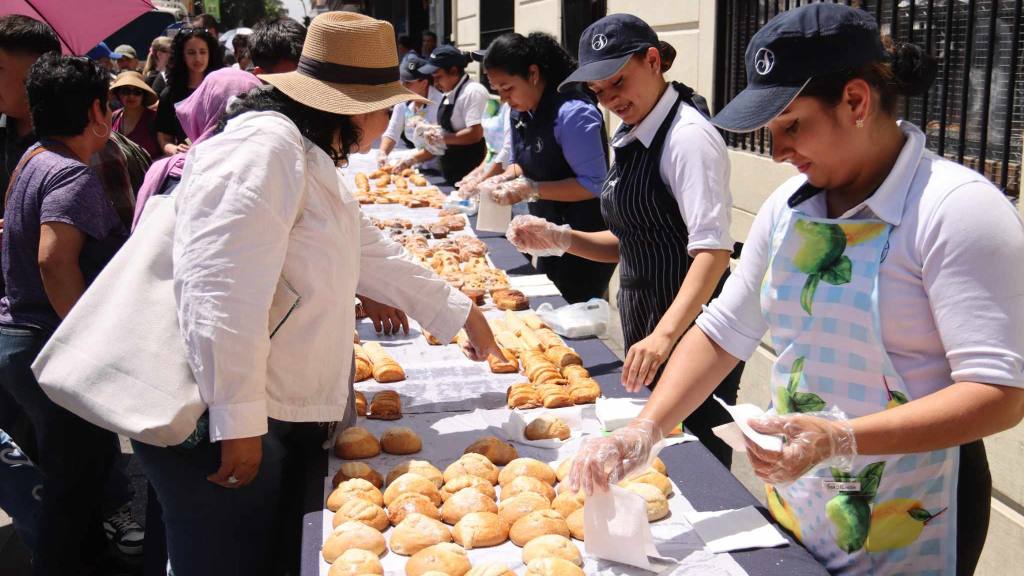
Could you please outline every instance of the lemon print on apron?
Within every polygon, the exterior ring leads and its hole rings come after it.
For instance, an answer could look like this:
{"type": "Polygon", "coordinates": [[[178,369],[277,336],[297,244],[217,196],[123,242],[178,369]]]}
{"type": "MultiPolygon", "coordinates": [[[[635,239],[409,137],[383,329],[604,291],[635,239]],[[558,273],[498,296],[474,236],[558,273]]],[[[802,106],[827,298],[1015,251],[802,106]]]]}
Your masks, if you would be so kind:
{"type": "Polygon", "coordinates": [[[852,262],[844,253],[848,245],[855,245],[873,238],[885,230],[885,225],[871,222],[838,224],[817,222],[806,220],[798,220],[795,224],[795,229],[802,239],[803,244],[793,258],[793,262],[797,269],[808,275],[801,294],[801,307],[812,316],[813,299],[819,283],[823,281],[836,286],[849,283],[852,276],[852,262]]]}
{"type": "Polygon", "coordinates": [[[802,542],[802,533],[799,521],[794,512],[790,506],[773,486],[765,483],[766,501],[770,512],[779,525],[783,527],[793,535],[798,542],[802,542]]]}
{"type": "Polygon", "coordinates": [[[929,522],[944,512],[945,508],[933,514],[924,508],[920,501],[907,498],[897,498],[876,505],[871,515],[871,526],[867,537],[866,548],[867,552],[878,552],[906,547],[915,542],[929,522]]]}

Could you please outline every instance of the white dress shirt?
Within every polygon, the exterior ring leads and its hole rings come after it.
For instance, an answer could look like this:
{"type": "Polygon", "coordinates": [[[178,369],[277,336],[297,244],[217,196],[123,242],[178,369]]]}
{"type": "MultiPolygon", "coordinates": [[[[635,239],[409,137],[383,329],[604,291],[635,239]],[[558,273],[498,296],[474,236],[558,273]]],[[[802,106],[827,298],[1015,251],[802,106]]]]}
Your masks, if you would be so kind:
{"type": "MultiPolygon", "coordinates": [[[[675,198],[688,232],[687,250],[692,256],[696,250],[732,250],[734,242],[730,234],[732,200],[729,187],[730,165],[727,148],[721,136],[710,122],[698,111],[685,103],[680,103],[676,116],[671,122],[659,163],[659,175],[675,198]]],[[[612,139],[613,151],[638,139],[646,148],[650,146],[657,132],[679,95],[670,84],[649,114],[628,132],[612,139]]]]}
{"type": "MultiPolygon", "coordinates": [[[[900,126],[908,138],[892,171],[872,196],[843,215],[842,219],[879,219],[892,225],[888,253],[880,268],[878,292],[882,342],[913,398],[923,397],[956,382],[968,381],[1020,387],[1024,384],[1024,268],[1018,264],[1024,249],[1024,227],[1015,209],[994,186],[977,173],[925,150],[925,137],[914,125],[904,122],[900,126]]],[[[798,175],[780,186],[761,208],[749,233],[738,267],[727,281],[722,292],[696,321],[696,325],[730,354],[743,360],[751,356],[769,327],[762,314],[759,300],[762,281],[770,262],[770,244],[774,226],[788,206],[786,201],[807,179],[798,175]]],[[[810,217],[827,217],[826,194],[819,194],[796,207],[810,217]]]]}
{"type": "Polygon", "coordinates": [[[356,292],[401,308],[444,341],[450,339],[464,323],[472,304],[464,295],[418,264],[398,245],[388,239],[362,216],[357,204],[328,155],[302,136],[293,122],[276,112],[251,112],[230,120],[224,132],[192,148],[177,193],[177,215],[173,255],[178,314],[189,362],[209,412],[211,441],[263,435],[267,430],[267,418],[297,422],[329,422],[342,420],[347,406],[355,320],[352,302],[356,292]]]}

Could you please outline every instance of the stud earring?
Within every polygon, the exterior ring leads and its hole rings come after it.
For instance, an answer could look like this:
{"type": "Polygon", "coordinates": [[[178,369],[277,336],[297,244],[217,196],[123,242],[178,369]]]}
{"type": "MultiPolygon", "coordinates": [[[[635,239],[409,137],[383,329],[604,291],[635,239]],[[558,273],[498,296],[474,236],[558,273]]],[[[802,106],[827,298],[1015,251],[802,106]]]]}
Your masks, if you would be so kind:
{"type": "Polygon", "coordinates": [[[859,128],[863,128],[864,126],[864,121],[863,119],[860,119],[856,120],[856,127],[859,128]]]}

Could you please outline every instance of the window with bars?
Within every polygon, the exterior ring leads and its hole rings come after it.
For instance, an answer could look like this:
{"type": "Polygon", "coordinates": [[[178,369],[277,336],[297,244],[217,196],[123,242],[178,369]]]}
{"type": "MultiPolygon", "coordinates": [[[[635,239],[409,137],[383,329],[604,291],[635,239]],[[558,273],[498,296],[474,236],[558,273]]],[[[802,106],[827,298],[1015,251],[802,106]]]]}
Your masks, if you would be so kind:
{"type": "Polygon", "coordinates": [[[607,0],[562,0],[562,45],[574,58],[578,58],[578,47],[581,33],[590,25],[607,14],[607,0]]]}
{"type": "MultiPolygon", "coordinates": [[[[881,34],[897,42],[911,42],[921,46],[939,59],[938,76],[928,94],[906,100],[899,115],[919,126],[927,134],[927,146],[937,153],[981,172],[1009,195],[1019,196],[1024,114],[1024,59],[1020,58],[1022,0],[844,0],[845,4],[861,8],[873,14],[879,23],[881,34]]],[[[798,0],[720,0],[718,6],[715,102],[719,109],[746,86],[744,53],[751,36],[776,13],[810,2],[798,0]]],[[[771,136],[766,130],[744,135],[726,134],[726,141],[731,147],[760,154],[771,154],[771,136]]]]}
{"type": "Polygon", "coordinates": [[[515,0],[487,0],[480,2],[480,49],[486,49],[494,39],[503,34],[514,31],[515,0]]]}

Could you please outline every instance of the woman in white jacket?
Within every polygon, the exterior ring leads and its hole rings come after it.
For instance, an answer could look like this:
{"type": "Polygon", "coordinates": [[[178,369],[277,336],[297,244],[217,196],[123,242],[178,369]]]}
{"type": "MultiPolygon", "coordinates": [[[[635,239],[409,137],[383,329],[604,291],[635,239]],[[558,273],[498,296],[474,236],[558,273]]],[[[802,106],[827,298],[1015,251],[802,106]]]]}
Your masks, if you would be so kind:
{"type": "Polygon", "coordinates": [[[311,25],[297,72],[260,76],[272,86],[252,90],[227,113],[224,131],[193,149],[178,191],[174,252],[174,271],[179,317],[189,359],[209,414],[187,446],[161,448],[135,443],[135,448],[163,506],[171,566],[176,574],[228,576],[294,571],[301,517],[287,502],[301,493],[301,483],[291,481],[306,457],[325,457],[319,446],[328,436],[326,423],[351,421],[353,413],[350,383],[355,292],[403,309],[440,338],[449,339],[463,326],[472,340],[466,354],[477,361],[498,350],[483,315],[462,294],[419,265],[365,220],[336,171],[350,152],[367,151],[387,126],[387,107],[420,98],[400,85],[391,24],[352,13],[334,12],[318,16],[311,25]]]}

